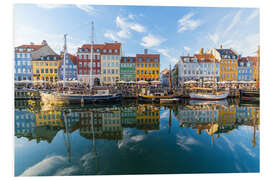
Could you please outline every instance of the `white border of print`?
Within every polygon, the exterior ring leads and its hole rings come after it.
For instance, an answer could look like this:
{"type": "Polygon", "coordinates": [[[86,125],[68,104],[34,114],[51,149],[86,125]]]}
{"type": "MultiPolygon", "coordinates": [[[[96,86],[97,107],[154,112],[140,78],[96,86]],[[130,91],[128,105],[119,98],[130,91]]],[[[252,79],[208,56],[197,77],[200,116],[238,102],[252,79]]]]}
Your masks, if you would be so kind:
{"type": "MultiPolygon", "coordinates": [[[[201,174],[161,175],[151,175],[151,177],[146,175],[134,176],[94,176],[53,177],[44,177],[51,179],[87,179],[91,178],[100,179],[107,178],[120,180],[128,178],[131,179],[144,178],[159,179],[168,178],[195,179],[199,178],[212,179],[219,179],[240,178],[246,179],[265,178],[269,173],[268,162],[269,164],[269,130],[266,129],[270,127],[268,118],[266,114],[268,108],[267,101],[269,98],[269,88],[270,84],[267,79],[269,75],[270,60],[267,40],[269,44],[269,33],[270,31],[268,17],[270,17],[270,7],[267,0],[184,0],[147,0],[112,0],[108,1],[102,0],[65,0],[63,3],[63,0],[15,0],[11,1],[3,1],[1,5],[1,29],[1,67],[1,114],[2,118],[1,125],[1,135],[2,141],[1,156],[1,176],[4,179],[14,179],[14,153],[13,118],[14,114],[13,105],[13,62],[13,3],[33,3],[37,4],[42,3],[65,4],[89,4],[124,5],[142,5],[165,6],[193,6],[216,7],[255,7],[260,8],[260,22],[261,62],[261,108],[260,145],[261,143],[260,152],[260,163],[261,161],[260,173],[232,174],[201,174]]],[[[33,177],[30,179],[35,179],[38,177],[33,177]]]]}

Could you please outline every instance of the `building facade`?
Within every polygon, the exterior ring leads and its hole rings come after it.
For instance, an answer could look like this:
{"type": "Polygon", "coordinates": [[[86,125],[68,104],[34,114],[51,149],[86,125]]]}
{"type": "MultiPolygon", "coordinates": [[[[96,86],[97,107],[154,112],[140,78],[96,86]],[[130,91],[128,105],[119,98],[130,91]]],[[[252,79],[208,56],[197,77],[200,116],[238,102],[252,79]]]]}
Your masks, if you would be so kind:
{"type": "Polygon", "coordinates": [[[238,59],[239,57],[236,52],[232,49],[223,49],[221,45],[220,49],[212,48],[210,51],[210,53],[214,55],[214,56],[220,63],[220,81],[237,81],[237,75],[238,59]]]}
{"type": "Polygon", "coordinates": [[[41,56],[50,55],[56,55],[56,53],[50,48],[45,40],[44,39],[40,45],[36,45],[33,43],[28,44],[30,45],[23,45],[16,47],[15,48],[15,71],[14,75],[15,81],[19,81],[26,80],[32,81],[33,79],[33,71],[32,60],[40,58],[41,56]]]}
{"type": "Polygon", "coordinates": [[[169,87],[169,80],[170,70],[166,69],[164,69],[161,73],[160,80],[161,78],[161,83],[163,86],[164,87],[169,87]]]}
{"type": "Polygon", "coordinates": [[[61,59],[59,55],[49,55],[45,56],[41,56],[39,59],[34,59],[32,60],[33,70],[33,80],[36,81],[42,81],[53,82],[57,82],[59,79],[59,69],[61,61],[61,59]]]}
{"type": "Polygon", "coordinates": [[[102,44],[94,44],[93,47],[93,54],[92,52],[93,57],[91,59],[91,45],[89,44],[85,44],[80,48],[78,49],[77,56],[77,72],[78,80],[83,82],[85,83],[89,83],[92,85],[99,85],[101,82],[101,55],[104,45],[102,44]],[[92,64],[92,70],[91,67],[91,62],[92,64]]]}
{"type": "Polygon", "coordinates": [[[258,81],[259,79],[259,70],[260,72],[259,65],[259,57],[254,56],[254,57],[249,56],[248,55],[247,60],[251,62],[253,72],[252,73],[252,77],[253,81],[258,81]]]}
{"type": "Polygon", "coordinates": [[[239,59],[238,64],[238,71],[237,80],[240,81],[252,81],[253,79],[253,69],[251,63],[246,57],[243,57],[239,59]]]}
{"type": "Polygon", "coordinates": [[[77,80],[77,60],[76,56],[74,56],[72,55],[67,53],[66,55],[65,66],[64,63],[64,58],[63,54],[61,57],[61,61],[59,71],[59,78],[61,81],[64,80],[64,68],[65,70],[65,79],[69,81],[73,80],[77,80]]]}
{"type": "Polygon", "coordinates": [[[116,82],[120,80],[120,60],[122,55],[121,44],[116,42],[114,43],[105,43],[103,49],[102,48],[101,61],[101,65],[102,63],[101,70],[102,74],[101,77],[101,81],[104,85],[108,84],[113,85],[111,84],[116,84],[116,82]]]}
{"type": "Polygon", "coordinates": [[[144,54],[136,54],[136,80],[138,81],[142,80],[147,81],[160,81],[160,54],[148,54],[147,51],[146,49],[144,54]]]}
{"type": "Polygon", "coordinates": [[[120,80],[123,81],[128,82],[132,81],[136,82],[136,57],[121,57],[120,66],[120,80]]]}

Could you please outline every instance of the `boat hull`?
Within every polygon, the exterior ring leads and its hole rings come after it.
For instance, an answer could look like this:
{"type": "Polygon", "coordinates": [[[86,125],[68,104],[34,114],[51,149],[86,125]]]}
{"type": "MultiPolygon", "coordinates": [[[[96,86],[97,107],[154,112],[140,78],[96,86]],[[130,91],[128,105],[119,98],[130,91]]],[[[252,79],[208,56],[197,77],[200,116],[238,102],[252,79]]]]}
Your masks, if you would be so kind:
{"type": "Polygon", "coordinates": [[[226,93],[218,94],[219,95],[212,94],[208,93],[210,94],[204,94],[190,93],[190,99],[193,100],[205,100],[212,101],[223,100],[227,98],[229,94],[228,92],[224,92],[226,93]]]}
{"type": "Polygon", "coordinates": [[[120,101],[122,97],[121,94],[108,95],[98,96],[94,96],[76,95],[70,94],[72,95],[60,93],[46,93],[42,92],[41,95],[41,99],[44,103],[59,104],[77,104],[81,103],[85,104],[92,103],[100,103],[115,102],[120,101]]]}

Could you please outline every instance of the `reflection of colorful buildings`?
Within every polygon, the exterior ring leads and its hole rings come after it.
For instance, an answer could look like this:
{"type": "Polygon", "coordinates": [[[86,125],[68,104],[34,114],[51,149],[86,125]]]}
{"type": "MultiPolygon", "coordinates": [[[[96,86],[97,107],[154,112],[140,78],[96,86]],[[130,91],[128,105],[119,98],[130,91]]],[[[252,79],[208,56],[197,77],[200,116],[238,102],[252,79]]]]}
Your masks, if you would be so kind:
{"type": "Polygon", "coordinates": [[[33,137],[33,134],[35,130],[36,127],[35,122],[35,117],[34,113],[26,111],[27,110],[21,110],[15,109],[15,121],[14,125],[15,129],[15,136],[19,137],[23,137],[21,136],[28,138],[30,141],[33,137]]]}
{"type": "Polygon", "coordinates": [[[150,105],[143,104],[145,105],[139,105],[138,110],[137,108],[136,126],[137,129],[146,130],[158,130],[160,129],[159,124],[160,126],[160,109],[161,108],[150,105]]]}
{"type": "Polygon", "coordinates": [[[102,113],[103,121],[103,126],[104,138],[107,139],[122,139],[122,134],[123,130],[121,122],[121,116],[120,118],[121,112],[120,114],[120,109],[116,108],[118,109],[114,109],[107,111],[106,111],[102,113]]]}
{"type": "Polygon", "coordinates": [[[136,127],[136,108],[135,106],[133,107],[122,107],[121,110],[121,123],[123,127],[129,127],[131,128],[136,127]]]}
{"type": "Polygon", "coordinates": [[[61,118],[61,111],[40,111],[35,114],[36,120],[36,125],[37,127],[48,126],[53,126],[62,128],[64,127],[64,123],[62,119],[61,118]]]}

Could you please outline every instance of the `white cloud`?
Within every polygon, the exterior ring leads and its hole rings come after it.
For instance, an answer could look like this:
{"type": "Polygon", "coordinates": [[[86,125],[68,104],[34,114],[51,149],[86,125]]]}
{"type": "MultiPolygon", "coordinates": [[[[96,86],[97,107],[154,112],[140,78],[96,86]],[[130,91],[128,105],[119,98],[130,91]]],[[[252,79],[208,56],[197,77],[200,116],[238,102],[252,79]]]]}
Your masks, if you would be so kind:
{"type": "Polygon", "coordinates": [[[130,30],[131,29],[138,32],[145,32],[146,31],[144,27],[142,25],[138,24],[133,24],[130,26],[130,30]]]}
{"type": "Polygon", "coordinates": [[[129,13],[128,18],[133,20],[135,17],[135,15],[134,14],[130,14],[129,13]]]}
{"type": "Polygon", "coordinates": [[[255,158],[256,154],[249,148],[244,144],[242,142],[239,144],[251,157],[255,158]]]}
{"type": "MultiPolygon", "coordinates": [[[[14,46],[18,46],[24,44],[30,44],[31,41],[35,44],[41,44],[42,40],[46,40],[49,46],[57,53],[59,53],[62,49],[63,51],[63,41],[64,35],[62,34],[56,34],[45,32],[42,31],[42,29],[38,29],[30,26],[18,25],[14,28],[15,33],[14,38],[14,46]]],[[[67,39],[67,44],[68,52],[73,54],[76,53],[78,46],[79,48],[84,41],[68,36],[67,39]]]]}
{"type": "Polygon", "coordinates": [[[58,170],[55,174],[55,176],[67,176],[72,175],[79,171],[79,168],[74,166],[70,167],[69,167],[58,170]]]}
{"type": "Polygon", "coordinates": [[[36,6],[44,9],[48,9],[61,8],[66,7],[66,5],[60,4],[36,4],[36,6]]]}
{"type": "Polygon", "coordinates": [[[137,142],[142,141],[143,140],[145,136],[143,135],[135,135],[137,136],[132,136],[131,139],[132,141],[137,142]]]}
{"type": "Polygon", "coordinates": [[[248,23],[252,20],[258,16],[259,16],[259,9],[257,9],[253,10],[253,11],[247,18],[246,23],[248,23]]]}
{"type": "Polygon", "coordinates": [[[160,48],[159,49],[155,49],[156,51],[165,56],[169,58],[169,59],[172,63],[176,63],[178,61],[176,57],[175,59],[175,54],[174,56],[170,55],[169,50],[170,49],[166,49],[160,48]]]}
{"type": "Polygon", "coordinates": [[[190,51],[192,49],[190,47],[186,46],[184,46],[184,50],[186,51],[190,51]]]}
{"type": "Polygon", "coordinates": [[[230,24],[226,30],[224,32],[225,34],[229,32],[232,28],[240,22],[242,10],[241,10],[237,12],[234,16],[231,22],[230,23],[230,24]]]}
{"type": "Polygon", "coordinates": [[[213,33],[215,34],[208,34],[209,39],[210,39],[216,46],[219,40],[219,36],[218,33],[213,33]]]}
{"type": "Polygon", "coordinates": [[[166,40],[160,37],[157,37],[151,34],[147,34],[149,35],[143,37],[142,40],[141,45],[148,48],[158,46],[163,42],[166,40]]]}
{"type": "Polygon", "coordinates": [[[105,31],[104,37],[105,37],[114,41],[118,41],[118,39],[116,35],[112,32],[107,31],[106,33],[105,31]]]}
{"type": "Polygon", "coordinates": [[[65,163],[67,163],[67,159],[65,157],[61,156],[50,156],[52,157],[47,157],[41,161],[31,167],[30,167],[24,171],[21,175],[22,176],[32,176],[45,175],[49,172],[54,171],[58,168],[62,168],[65,163]]]}
{"type": "Polygon", "coordinates": [[[187,30],[193,30],[195,29],[202,24],[202,21],[197,19],[192,19],[192,18],[194,15],[194,13],[189,13],[187,14],[180,19],[178,21],[178,32],[183,32],[187,30]]]}
{"type": "Polygon", "coordinates": [[[93,6],[81,4],[78,4],[74,6],[76,6],[76,7],[84,11],[90,15],[96,14],[96,10],[93,6]]]}
{"type": "Polygon", "coordinates": [[[200,145],[200,143],[192,137],[182,136],[178,134],[177,133],[176,141],[178,142],[176,142],[178,146],[180,146],[183,150],[187,151],[191,151],[191,147],[189,146],[196,145],[200,145]]]}

